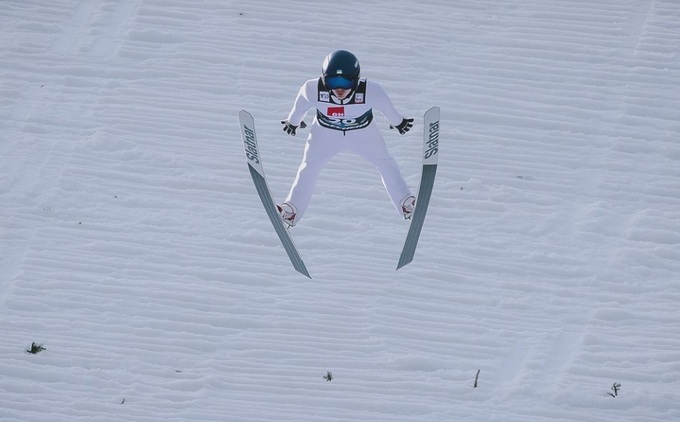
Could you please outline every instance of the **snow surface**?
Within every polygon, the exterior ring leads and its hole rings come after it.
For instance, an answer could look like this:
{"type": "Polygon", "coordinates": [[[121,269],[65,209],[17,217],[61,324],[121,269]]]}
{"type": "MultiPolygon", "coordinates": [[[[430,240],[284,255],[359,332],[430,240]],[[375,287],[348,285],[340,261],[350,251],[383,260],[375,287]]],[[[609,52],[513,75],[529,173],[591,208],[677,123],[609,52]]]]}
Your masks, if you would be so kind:
{"type": "Polygon", "coordinates": [[[2,0],[0,10],[0,421],[680,421],[680,2],[676,0],[448,0],[372,2],[169,0],[2,0]],[[306,129],[295,138],[284,136],[280,126],[301,83],[318,74],[323,56],[337,48],[352,49],[361,59],[365,76],[380,81],[403,114],[417,118],[414,130],[402,138],[380,119],[389,146],[412,189],[417,190],[422,113],[434,104],[442,108],[440,165],[434,195],[414,262],[396,273],[395,268],[408,225],[395,214],[374,169],[352,155],[339,155],[324,170],[309,212],[293,233],[313,280],[294,272],[261,206],[247,172],[236,115],[242,107],[254,114],[270,186],[279,200],[285,196],[301,157],[306,129]],[[34,341],[47,349],[37,354],[24,353],[34,341]],[[622,384],[614,398],[613,383],[622,384]]]}

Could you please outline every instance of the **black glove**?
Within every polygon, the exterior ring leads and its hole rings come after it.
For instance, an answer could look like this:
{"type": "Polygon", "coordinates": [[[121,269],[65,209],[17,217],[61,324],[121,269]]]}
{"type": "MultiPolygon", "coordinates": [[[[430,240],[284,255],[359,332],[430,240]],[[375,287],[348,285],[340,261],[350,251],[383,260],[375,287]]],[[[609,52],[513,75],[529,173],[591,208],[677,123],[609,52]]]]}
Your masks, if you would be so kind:
{"type": "Polygon", "coordinates": [[[414,119],[412,118],[408,119],[404,118],[400,124],[396,126],[396,128],[399,132],[402,135],[406,133],[412,128],[414,119]]]}
{"type": "Polygon", "coordinates": [[[293,125],[289,122],[286,120],[282,120],[280,124],[284,124],[283,131],[292,136],[295,136],[298,126],[293,125]]]}

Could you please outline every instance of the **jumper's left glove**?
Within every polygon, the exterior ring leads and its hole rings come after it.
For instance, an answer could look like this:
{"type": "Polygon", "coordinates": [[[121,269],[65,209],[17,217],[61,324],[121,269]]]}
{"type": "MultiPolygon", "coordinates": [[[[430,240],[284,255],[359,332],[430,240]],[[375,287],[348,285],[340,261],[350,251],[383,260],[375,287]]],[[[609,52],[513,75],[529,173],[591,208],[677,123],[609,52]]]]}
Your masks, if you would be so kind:
{"type": "Polygon", "coordinates": [[[288,121],[283,119],[280,123],[284,125],[283,130],[283,131],[292,136],[295,136],[298,126],[293,125],[288,121]]]}
{"type": "Polygon", "coordinates": [[[404,118],[400,124],[395,127],[399,132],[402,135],[406,133],[412,128],[414,119],[412,118],[408,119],[404,118]]]}

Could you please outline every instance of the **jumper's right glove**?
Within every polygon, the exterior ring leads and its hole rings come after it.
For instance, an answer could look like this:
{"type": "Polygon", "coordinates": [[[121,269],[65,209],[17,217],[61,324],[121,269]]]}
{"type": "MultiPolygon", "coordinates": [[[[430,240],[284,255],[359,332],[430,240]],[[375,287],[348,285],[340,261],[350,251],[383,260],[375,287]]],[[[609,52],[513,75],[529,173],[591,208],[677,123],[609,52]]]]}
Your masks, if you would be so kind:
{"type": "Polygon", "coordinates": [[[295,136],[298,126],[293,125],[288,121],[283,119],[280,123],[284,125],[283,130],[283,131],[292,136],[295,136]]]}
{"type": "Polygon", "coordinates": [[[412,128],[414,119],[412,118],[408,119],[404,118],[400,124],[395,127],[399,132],[402,135],[406,133],[412,128]]]}

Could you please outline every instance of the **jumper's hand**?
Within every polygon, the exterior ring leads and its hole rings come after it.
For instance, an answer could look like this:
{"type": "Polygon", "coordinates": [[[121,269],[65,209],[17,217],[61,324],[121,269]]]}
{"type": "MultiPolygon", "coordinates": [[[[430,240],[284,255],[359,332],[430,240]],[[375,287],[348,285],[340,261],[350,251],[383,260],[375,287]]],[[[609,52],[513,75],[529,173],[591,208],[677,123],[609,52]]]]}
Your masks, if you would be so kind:
{"type": "Polygon", "coordinates": [[[412,118],[408,119],[404,118],[400,124],[395,127],[399,132],[402,135],[406,133],[412,128],[414,119],[412,118]]]}
{"type": "Polygon", "coordinates": [[[289,122],[286,120],[282,120],[280,124],[284,124],[283,131],[292,136],[295,136],[298,126],[293,125],[289,122]]]}

